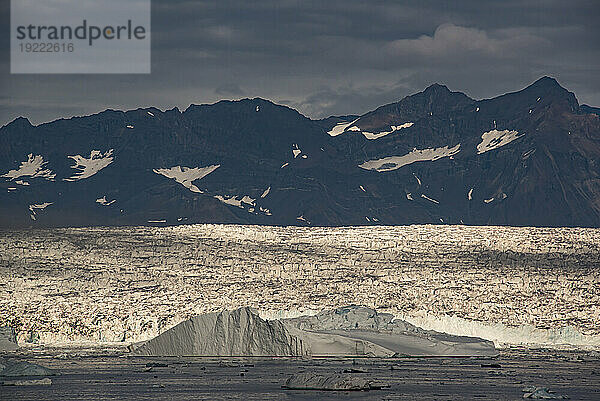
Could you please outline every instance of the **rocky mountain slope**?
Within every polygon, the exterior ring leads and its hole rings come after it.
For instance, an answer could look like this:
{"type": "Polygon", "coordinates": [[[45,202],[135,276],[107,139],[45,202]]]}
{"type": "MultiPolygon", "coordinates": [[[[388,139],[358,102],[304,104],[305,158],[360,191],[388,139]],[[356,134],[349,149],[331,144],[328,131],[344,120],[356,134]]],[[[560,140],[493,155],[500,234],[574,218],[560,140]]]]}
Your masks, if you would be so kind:
{"type": "Polygon", "coordinates": [[[171,225],[208,222],[277,225],[351,225],[431,223],[442,224],[561,226],[600,226],[600,121],[597,108],[579,105],[574,94],[561,87],[556,80],[545,76],[523,90],[479,101],[437,83],[418,93],[360,116],[343,116],[314,121],[287,107],[258,98],[189,107],[186,111],[149,108],[124,112],[109,110],[95,115],[65,119],[34,126],[21,117],[0,129],[0,226],[171,225]]]}

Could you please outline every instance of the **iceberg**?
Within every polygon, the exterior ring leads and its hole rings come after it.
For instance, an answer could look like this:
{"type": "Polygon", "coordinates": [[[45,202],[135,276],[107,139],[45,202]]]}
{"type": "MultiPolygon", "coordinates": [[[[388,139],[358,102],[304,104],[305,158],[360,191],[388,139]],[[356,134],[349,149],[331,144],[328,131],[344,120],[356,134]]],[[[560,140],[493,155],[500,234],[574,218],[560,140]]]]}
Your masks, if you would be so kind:
{"type": "Polygon", "coordinates": [[[456,336],[421,329],[409,323],[394,319],[393,315],[360,306],[350,306],[331,310],[327,310],[313,316],[304,316],[288,319],[265,320],[261,318],[255,310],[246,307],[234,310],[199,315],[181,323],[145,343],[132,345],[131,349],[135,354],[150,356],[357,356],[384,357],[409,356],[496,356],[497,352],[492,342],[480,338],[456,336]]]}

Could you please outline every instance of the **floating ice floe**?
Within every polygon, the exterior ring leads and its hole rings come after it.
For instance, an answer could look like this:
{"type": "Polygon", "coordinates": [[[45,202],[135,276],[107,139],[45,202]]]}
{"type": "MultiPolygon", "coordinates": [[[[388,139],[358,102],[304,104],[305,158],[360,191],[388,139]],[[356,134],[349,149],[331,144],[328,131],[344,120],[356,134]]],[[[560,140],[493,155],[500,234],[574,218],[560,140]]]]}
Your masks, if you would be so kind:
{"type": "Polygon", "coordinates": [[[366,192],[365,188],[361,185],[358,187],[364,192],[366,192]]]}
{"type": "Polygon", "coordinates": [[[113,161],[113,149],[111,149],[104,153],[104,154],[98,150],[92,150],[88,159],[80,155],[67,156],[72,159],[77,163],[72,168],[79,171],[77,172],[71,177],[63,179],[65,181],[75,181],[88,178],[94,175],[104,168],[111,164],[113,161]]]}
{"type": "Polygon", "coordinates": [[[293,144],[292,151],[294,158],[295,158],[301,154],[302,152],[299,148],[297,144],[293,144]]]}
{"type": "Polygon", "coordinates": [[[271,187],[270,185],[261,195],[261,198],[265,198],[270,193],[271,187]]]}
{"type": "Polygon", "coordinates": [[[380,172],[392,171],[413,163],[423,161],[434,161],[446,157],[452,156],[460,151],[460,144],[450,148],[448,146],[437,148],[426,149],[420,150],[415,148],[414,150],[407,154],[402,156],[392,156],[374,160],[367,161],[359,165],[359,167],[368,170],[374,170],[380,172]]]}
{"type": "Polygon", "coordinates": [[[362,132],[366,139],[373,140],[380,138],[402,129],[411,127],[414,123],[412,122],[408,122],[400,125],[391,125],[391,130],[389,131],[383,131],[378,133],[374,133],[363,131],[362,132]]]}
{"type": "Polygon", "coordinates": [[[148,111],[147,114],[153,117],[154,117],[154,114],[152,112],[148,111]]]}
{"type": "Polygon", "coordinates": [[[16,184],[24,186],[30,186],[30,183],[22,180],[19,180],[15,181],[15,185],[16,184]]]}
{"type": "Polygon", "coordinates": [[[133,125],[127,125],[126,128],[131,129],[135,128],[134,127],[133,125]]]}
{"type": "Polygon", "coordinates": [[[412,193],[407,193],[406,196],[407,199],[411,201],[413,201],[414,200],[412,196],[412,193]]]}
{"type": "Polygon", "coordinates": [[[491,198],[483,200],[485,201],[483,202],[487,204],[492,202],[492,200],[493,202],[495,198],[493,197],[491,198]]]}
{"type": "MultiPolygon", "coordinates": [[[[43,161],[43,157],[40,155],[34,155],[30,153],[27,161],[22,162],[17,170],[10,170],[5,174],[1,176],[10,180],[26,176],[34,178],[44,178],[48,180],[53,180],[57,176],[49,169],[45,169],[44,166],[48,163],[43,161]]],[[[21,184],[24,185],[29,185],[27,184],[21,184]]]]}
{"type": "Polygon", "coordinates": [[[30,215],[30,216],[32,220],[36,220],[37,212],[43,210],[47,207],[53,204],[52,202],[45,202],[41,204],[33,204],[29,205],[30,215]]]}
{"type": "Polygon", "coordinates": [[[257,105],[255,109],[256,112],[259,112],[260,108],[258,105],[257,105]]]}
{"type": "Polygon", "coordinates": [[[175,166],[168,169],[152,169],[155,173],[174,180],[190,190],[190,191],[198,193],[204,193],[191,182],[201,179],[216,170],[221,165],[208,165],[210,166],[203,167],[191,168],[183,166],[175,166]]]}
{"type": "Polygon", "coordinates": [[[480,109],[478,106],[476,109],[476,111],[477,113],[480,109]]]}
{"type": "Polygon", "coordinates": [[[166,223],[167,221],[163,219],[164,220],[148,220],[148,223],[166,223]]]}
{"type": "Polygon", "coordinates": [[[423,194],[421,194],[421,197],[427,200],[436,204],[439,204],[440,202],[427,196],[423,194]]]}
{"type": "Polygon", "coordinates": [[[98,203],[101,205],[105,206],[109,206],[115,202],[116,202],[116,199],[109,201],[106,199],[106,196],[104,196],[101,198],[96,199],[96,203],[98,203]]]}
{"type": "Polygon", "coordinates": [[[472,200],[472,195],[474,188],[471,188],[468,193],[468,200],[472,200]]]}
{"type": "Polygon", "coordinates": [[[346,131],[346,127],[347,128],[354,124],[359,119],[355,119],[355,120],[348,123],[344,122],[339,123],[334,126],[329,132],[328,130],[328,135],[332,136],[337,136],[341,134],[346,131]]]}
{"type": "Polygon", "coordinates": [[[289,165],[289,163],[287,162],[283,164],[280,168],[282,169],[289,165]]]}
{"type": "Polygon", "coordinates": [[[505,145],[523,136],[525,134],[519,134],[519,132],[515,130],[504,130],[500,131],[495,129],[484,133],[481,135],[482,141],[477,147],[478,154],[481,154],[491,150],[496,149],[505,145]]]}

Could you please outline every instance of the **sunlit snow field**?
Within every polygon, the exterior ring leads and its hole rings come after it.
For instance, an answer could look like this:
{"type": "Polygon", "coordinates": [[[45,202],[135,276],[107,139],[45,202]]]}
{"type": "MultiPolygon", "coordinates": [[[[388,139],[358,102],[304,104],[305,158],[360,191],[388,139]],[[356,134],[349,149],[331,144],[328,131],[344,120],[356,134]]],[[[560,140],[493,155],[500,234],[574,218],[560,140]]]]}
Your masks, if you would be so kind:
{"type": "Polygon", "coordinates": [[[244,306],[255,306],[264,317],[287,317],[357,303],[384,310],[422,327],[455,334],[474,335],[493,340],[499,346],[523,343],[538,346],[600,348],[600,229],[437,226],[320,228],[239,226],[233,225],[195,225],[174,227],[84,228],[11,231],[0,231],[0,324],[16,327],[20,343],[61,344],[69,343],[130,342],[148,339],[194,314],[244,306]]]}

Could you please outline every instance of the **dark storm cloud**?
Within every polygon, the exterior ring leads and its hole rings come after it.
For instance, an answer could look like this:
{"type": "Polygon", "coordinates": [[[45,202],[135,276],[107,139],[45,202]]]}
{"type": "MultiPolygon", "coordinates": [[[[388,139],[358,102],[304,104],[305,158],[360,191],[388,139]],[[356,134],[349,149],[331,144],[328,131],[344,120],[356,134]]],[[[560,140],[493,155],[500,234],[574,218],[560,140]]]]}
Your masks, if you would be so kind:
{"type": "MultiPolygon", "coordinates": [[[[348,0],[323,2],[278,0],[257,2],[227,1],[154,0],[152,27],[153,55],[152,74],[147,76],[109,75],[29,76],[9,75],[8,56],[0,59],[1,76],[0,123],[4,123],[19,115],[25,115],[38,122],[69,115],[90,113],[107,108],[130,108],[153,105],[163,108],[186,107],[191,103],[213,102],[223,98],[252,97],[259,96],[286,103],[312,117],[340,114],[362,113],[420,90],[436,81],[476,98],[489,97],[521,88],[544,74],[555,76],[562,85],[575,92],[581,102],[600,105],[600,79],[597,73],[600,57],[598,18],[600,9],[597,1],[482,1],[467,0],[458,2],[420,1],[405,2],[348,0]]],[[[4,1],[0,15],[2,26],[8,27],[8,2],[4,1]]],[[[8,54],[8,34],[6,30],[0,41],[4,54],[8,54]]]]}

